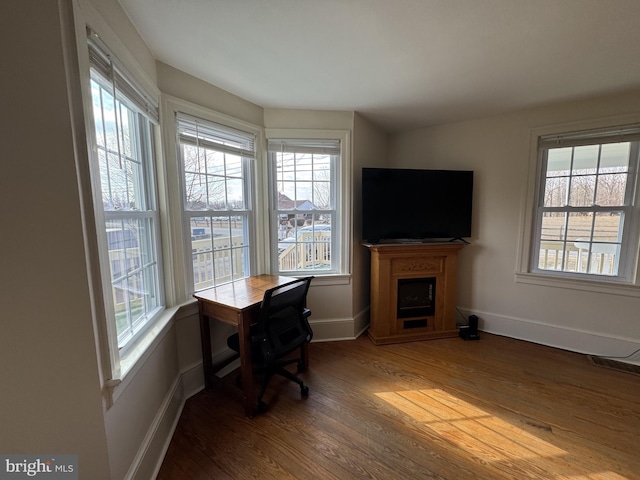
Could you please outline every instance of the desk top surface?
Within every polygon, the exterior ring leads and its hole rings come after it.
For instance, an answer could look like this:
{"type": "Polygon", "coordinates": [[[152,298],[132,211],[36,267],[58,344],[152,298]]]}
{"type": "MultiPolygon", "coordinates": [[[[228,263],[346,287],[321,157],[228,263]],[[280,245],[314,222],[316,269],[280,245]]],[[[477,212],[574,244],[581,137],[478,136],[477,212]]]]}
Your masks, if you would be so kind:
{"type": "Polygon", "coordinates": [[[274,275],[263,274],[265,275],[252,276],[229,283],[221,285],[197,292],[193,296],[199,301],[210,302],[229,307],[236,310],[242,310],[253,306],[262,301],[265,291],[271,288],[296,280],[297,278],[274,275]]]}

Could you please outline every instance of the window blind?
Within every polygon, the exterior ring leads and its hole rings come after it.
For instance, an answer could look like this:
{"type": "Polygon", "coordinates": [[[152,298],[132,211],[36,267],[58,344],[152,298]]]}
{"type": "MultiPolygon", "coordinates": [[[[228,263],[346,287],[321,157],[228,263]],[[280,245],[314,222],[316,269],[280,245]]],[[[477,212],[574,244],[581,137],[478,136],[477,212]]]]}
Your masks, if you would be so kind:
{"type": "Polygon", "coordinates": [[[315,154],[336,155],[340,155],[340,140],[308,139],[303,140],[281,139],[269,139],[268,144],[268,148],[269,152],[279,152],[283,153],[288,152],[315,154]]]}
{"type": "Polygon", "coordinates": [[[176,119],[179,141],[185,143],[231,154],[238,155],[245,158],[255,158],[255,135],[251,133],[246,132],[223,125],[208,121],[184,114],[178,114],[176,119]]]}
{"type": "Polygon", "coordinates": [[[109,50],[95,33],[89,27],[87,30],[90,67],[106,80],[115,86],[116,94],[124,97],[153,122],[159,124],[159,108],[157,100],[136,83],[132,75],[128,74],[123,66],[119,64],[115,57],[109,50]]]}
{"type": "Polygon", "coordinates": [[[538,141],[539,148],[556,148],[596,144],[615,143],[636,141],[640,140],[640,125],[630,125],[611,128],[594,130],[541,136],[538,141]]]}

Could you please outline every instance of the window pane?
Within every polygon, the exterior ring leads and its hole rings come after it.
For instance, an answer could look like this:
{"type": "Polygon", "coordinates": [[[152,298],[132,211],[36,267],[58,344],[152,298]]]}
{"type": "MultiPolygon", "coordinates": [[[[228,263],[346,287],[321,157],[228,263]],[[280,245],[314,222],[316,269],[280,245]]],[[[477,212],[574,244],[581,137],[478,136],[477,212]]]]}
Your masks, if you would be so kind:
{"type": "Polygon", "coordinates": [[[182,144],[181,148],[183,167],[184,171],[188,173],[206,173],[204,157],[201,159],[200,154],[199,156],[200,151],[197,147],[189,144],[182,144]]]}
{"type": "Polygon", "coordinates": [[[304,226],[288,228],[288,235],[278,243],[279,265],[281,270],[331,269],[331,217],[324,215],[311,215],[304,226]]]}
{"type": "Polygon", "coordinates": [[[620,254],[620,244],[592,243],[590,250],[590,259],[587,273],[606,275],[615,275],[616,273],[618,263],[616,259],[620,254]]]}
{"type": "Polygon", "coordinates": [[[596,180],[596,175],[586,175],[584,176],[575,176],[571,178],[571,183],[569,199],[569,205],[576,207],[581,206],[590,206],[594,205],[594,200],[596,180]]]}
{"type": "Polygon", "coordinates": [[[224,177],[212,176],[207,176],[209,177],[204,179],[207,181],[207,193],[208,199],[207,208],[220,211],[228,209],[226,198],[226,188],[227,182],[224,177]]]}
{"type": "Polygon", "coordinates": [[[550,270],[563,270],[565,256],[566,258],[565,246],[564,242],[552,241],[542,241],[540,244],[539,263],[538,267],[541,269],[550,270]]]}
{"type": "Polygon", "coordinates": [[[599,173],[611,173],[628,172],[631,143],[627,142],[622,143],[604,144],[602,147],[599,173]]]}
{"type": "Polygon", "coordinates": [[[313,155],[307,154],[297,154],[295,162],[295,176],[298,181],[311,181],[313,177],[314,160],[313,155]]]}
{"type": "Polygon", "coordinates": [[[278,181],[278,197],[277,201],[279,210],[295,210],[297,203],[294,199],[295,197],[295,183],[287,181],[278,181]]]}
{"type": "Polygon", "coordinates": [[[610,212],[600,212],[596,214],[593,235],[593,241],[606,242],[620,242],[622,237],[623,221],[624,216],[622,211],[612,211],[610,212]]]}
{"type": "Polygon", "coordinates": [[[595,174],[597,170],[600,146],[601,145],[588,145],[575,147],[574,146],[572,175],[584,175],[595,174]]]}
{"type": "Polygon", "coordinates": [[[547,177],[560,176],[566,176],[570,174],[573,149],[569,147],[567,148],[561,148],[549,149],[547,157],[547,177]]]}
{"type": "Polygon", "coordinates": [[[234,179],[232,178],[227,180],[227,189],[226,191],[228,208],[231,210],[241,210],[245,209],[245,205],[244,201],[245,197],[244,190],[244,179],[234,179]]]}
{"type": "Polygon", "coordinates": [[[121,342],[125,342],[149,319],[148,314],[160,306],[158,274],[158,266],[156,260],[154,229],[154,221],[150,218],[138,219],[109,219],[106,224],[108,253],[111,272],[114,307],[118,335],[121,342]]]}
{"type": "Polygon", "coordinates": [[[569,242],[574,242],[578,240],[589,240],[591,236],[593,221],[593,213],[585,213],[582,212],[578,213],[569,213],[566,238],[569,242]]]}
{"type": "Polygon", "coordinates": [[[247,218],[243,216],[208,216],[204,217],[191,217],[190,222],[192,258],[193,264],[194,287],[196,291],[219,284],[245,277],[249,275],[249,246],[247,240],[247,218]]]}
{"type": "Polygon", "coordinates": [[[569,177],[550,177],[546,179],[544,198],[544,207],[560,207],[567,206],[569,182],[569,177]]]}
{"type": "Polygon", "coordinates": [[[625,197],[627,181],[627,173],[620,173],[616,174],[606,174],[598,176],[598,180],[596,200],[596,205],[605,206],[620,206],[625,204],[625,197]]]}
{"type": "Polygon", "coordinates": [[[201,172],[213,175],[225,175],[225,153],[209,149],[202,148],[202,156],[204,160],[205,158],[204,166],[201,170],[201,172]]]}
{"type": "Polygon", "coordinates": [[[540,238],[543,240],[564,240],[566,229],[566,220],[567,214],[563,212],[544,212],[542,220],[541,233],[540,238]]]}
{"type": "Polygon", "coordinates": [[[240,156],[228,154],[225,154],[225,171],[227,176],[232,177],[239,179],[243,178],[242,159],[240,156]]]}
{"type": "Polygon", "coordinates": [[[185,173],[183,183],[185,195],[185,209],[193,211],[196,210],[205,210],[208,208],[207,203],[207,187],[202,176],[197,174],[185,173]]]}

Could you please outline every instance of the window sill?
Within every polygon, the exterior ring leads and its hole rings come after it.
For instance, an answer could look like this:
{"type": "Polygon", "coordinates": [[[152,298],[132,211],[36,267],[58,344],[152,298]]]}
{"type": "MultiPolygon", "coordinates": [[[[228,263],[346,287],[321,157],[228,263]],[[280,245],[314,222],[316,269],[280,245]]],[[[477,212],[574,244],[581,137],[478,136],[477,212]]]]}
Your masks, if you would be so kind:
{"type": "Polygon", "coordinates": [[[154,323],[120,359],[120,374],[118,378],[110,379],[105,382],[105,388],[107,399],[107,408],[110,408],[122,394],[135,376],[160,343],[170,329],[179,307],[173,307],[163,311],[154,323]]]}
{"type": "Polygon", "coordinates": [[[285,272],[283,273],[279,273],[278,275],[296,278],[302,278],[308,276],[314,276],[311,286],[317,286],[346,285],[350,284],[351,279],[351,275],[347,274],[325,274],[327,275],[319,274],[313,275],[313,273],[308,274],[295,273],[293,272],[289,273],[285,272]]]}
{"type": "Polygon", "coordinates": [[[516,283],[535,285],[557,288],[562,288],[592,292],[610,294],[640,298],[640,286],[632,284],[612,281],[594,280],[589,280],[533,273],[516,272],[516,283]]]}

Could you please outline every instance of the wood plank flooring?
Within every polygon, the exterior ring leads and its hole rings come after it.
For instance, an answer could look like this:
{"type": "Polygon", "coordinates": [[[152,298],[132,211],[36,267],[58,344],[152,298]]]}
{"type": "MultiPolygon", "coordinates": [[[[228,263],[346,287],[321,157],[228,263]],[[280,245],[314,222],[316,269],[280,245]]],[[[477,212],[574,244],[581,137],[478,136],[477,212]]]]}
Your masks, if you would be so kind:
{"type": "Polygon", "coordinates": [[[245,418],[241,406],[226,388],[204,391],[188,399],[157,479],[161,480],[290,479],[600,479],[640,479],[640,376],[592,365],[586,356],[507,338],[483,334],[481,340],[466,342],[457,338],[381,346],[374,346],[365,335],[354,341],[310,344],[310,369],[302,375],[311,390],[308,399],[300,399],[298,386],[276,378],[265,396],[270,410],[252,419],[245,418]]]}

